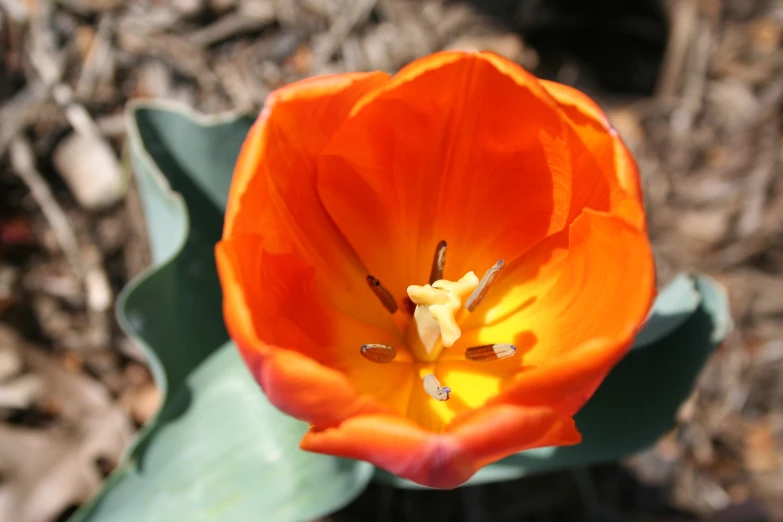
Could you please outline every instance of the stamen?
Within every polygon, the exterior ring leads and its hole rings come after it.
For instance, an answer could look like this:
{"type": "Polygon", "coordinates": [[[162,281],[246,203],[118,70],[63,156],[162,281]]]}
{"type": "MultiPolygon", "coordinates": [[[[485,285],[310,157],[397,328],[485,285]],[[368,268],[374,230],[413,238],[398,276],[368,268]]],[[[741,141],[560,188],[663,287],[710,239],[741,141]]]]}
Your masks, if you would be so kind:
{"type": "Polygon", "coordinates": [[[361,347],[361,354],[364,358],[376,363],[384,364],[393,361],[396,356],[396,349],[392,346],[381,344],[366,344],[361,347]]]}
{"type": "Polygon", "coordinates": [[[510,344],[489,344],[487,345],[477,346],[466,349],[465,356],[468,360],[482,362],[487,362],[512,357],[516,354],[516,347],[510,344]]]}
{"type": "Polygon", "coordinates": [[[486,271],[478,285],[465,302],[465,307],[468,312],[473,312],[477,306],[481,303],[489,290],[498,273],[504,266],[504,260],[499,260],[496,264],[486,271]]]}
{"type": "Polygon", "coordinates": [[[425,392],[433,398],[440,401],[445,401],[449,399],[451,390],[449,387],[441,387],[440,383],[436,377],[432,374],[424,375],[423,384],[425,392]]]}
{"type": "Polygon", "coordinates": [[[437,281],[443,279],[445,263],[445,257],[447,246],[446,240],[442,240],[437,244],[431,268],[431,271],[429,279],[429,284],[432,284],[437,281]]]}
{"type": "Polygon", "coordinates": [[[382,285],[379,280],[371,275],[368,275],[366,279],[369,286],[387,310],[392,314],[396,313],[398,309],[398,305],[391,292],[382,285]]]}

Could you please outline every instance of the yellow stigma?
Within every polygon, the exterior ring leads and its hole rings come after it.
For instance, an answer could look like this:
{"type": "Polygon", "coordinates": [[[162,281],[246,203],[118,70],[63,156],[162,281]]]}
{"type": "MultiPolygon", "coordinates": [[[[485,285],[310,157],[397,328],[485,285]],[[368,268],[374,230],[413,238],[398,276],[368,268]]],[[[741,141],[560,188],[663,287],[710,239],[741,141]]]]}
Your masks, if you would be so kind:
{"type": "Polygon", "coordinates": [[[443,348],[452,346],[461,335],[457,315],[465,300],[478,285],[479,281],[475,274],[471,270],[458,281],[439,280],[423,286],[414,285],[408,286],[407,293],[411,300],[417,305],[414,314],[414,320],[408,329],[407,342],[416,359],[423,361],[432,361],[436,360],[443,348]]]}

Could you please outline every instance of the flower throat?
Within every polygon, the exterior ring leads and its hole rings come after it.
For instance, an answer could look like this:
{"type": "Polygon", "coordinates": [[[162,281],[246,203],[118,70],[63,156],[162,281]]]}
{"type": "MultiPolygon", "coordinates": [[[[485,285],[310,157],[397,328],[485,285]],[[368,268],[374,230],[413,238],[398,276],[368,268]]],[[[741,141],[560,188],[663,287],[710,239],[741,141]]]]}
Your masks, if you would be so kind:
{"type": "MultiPolygon", "coordinates": [[[[451,348],[461,335],[460,323],[480,305],[504,265],[501,259],[487,271],[480,281],[471,270],[456,282],[443,279],[446,257],[447,243],[442,239],[436,246],[430,273],[429,283],[422,286],[412,285],[407,288],[407,293],[402,309],[392,294],[378,279],[371,275],[366,276],[368,285],[384,307],[398,320],[396,324],[407,324],[406,342],[416,362],[430,363],[436,361],[444,348],[451,348]],[[407,314],[408,318],[402,319],[401,314],[407,314]]],[[[510,344],[500,343],[470,347],[465,350],[465,358],[470,361],[481,362],[491,362],[516,355],[516,347],[510,344]]],[[[361,356],[374,363],[384,364],[394,361],[397,352],[394,346],[373,343],[361,346],[361,356]]],[[[425,374],[422,380],[425,391],[434,399],[444,401],[449,399],[451,391],[450,387],[442,386],[434,374],[425,374]]]]}

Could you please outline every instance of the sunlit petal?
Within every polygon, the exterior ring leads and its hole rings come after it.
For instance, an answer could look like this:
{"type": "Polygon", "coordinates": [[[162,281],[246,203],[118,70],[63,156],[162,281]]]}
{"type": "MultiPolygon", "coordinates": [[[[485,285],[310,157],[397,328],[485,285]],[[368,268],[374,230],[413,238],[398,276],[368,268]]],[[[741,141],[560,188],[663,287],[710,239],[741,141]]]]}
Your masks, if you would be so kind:
{"type": "Polygon", "coordinates": [[[478,54],[443,53],[414,63],[380,89],[365,96],[323,153],[319,166],[318,190],[328,211],[367,267],[398,297],[404,297],[408,284],[427,281],[434,248],[441,239],[449,244],[444,276],[453,281],[472,269],[481,274],[500,258],[513,259],[551,232],[562,229],[568,214],[571,169],[566,126],[555,105],[533,76],[517,66],[497,67],[494,56],[478,54]]]}
{"type": "Polygon", "coordinates": [[[263,235],[267,252],[293,254],[310,266],[317,267],[317,281],[335,305],[367,322],[382,326],[388,325],[388,316],[373,298],[365,283],[366,270],[325,211],[316,192],[315,182],[317,157],[347,116],[354,104],[362,95],[388,81],[388,76],[381,73],[341,75],[310,79],[281,89],[268,97],[264,110],[247,137],[236,166],[226,213],[224,237],[231,237],[251,233],[263,235]]]}

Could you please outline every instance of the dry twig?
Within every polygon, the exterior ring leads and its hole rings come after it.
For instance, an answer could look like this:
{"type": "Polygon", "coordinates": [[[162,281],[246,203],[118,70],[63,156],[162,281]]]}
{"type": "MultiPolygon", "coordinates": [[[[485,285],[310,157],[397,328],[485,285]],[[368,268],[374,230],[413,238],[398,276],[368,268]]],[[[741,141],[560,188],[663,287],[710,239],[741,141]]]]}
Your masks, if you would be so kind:
{"type": "Polygon", "coordinates": [[[36,167],[34,153],[28,140],[20,135],[12,140],[10,147],[10,160],[13,169],[28,188],[31,194],[36,201],[55,235],[57,241],[75,273],[79,279],[83,279],[86,273],[76,237],[67,217],[54,197],[48,185],[36,167]]]}

